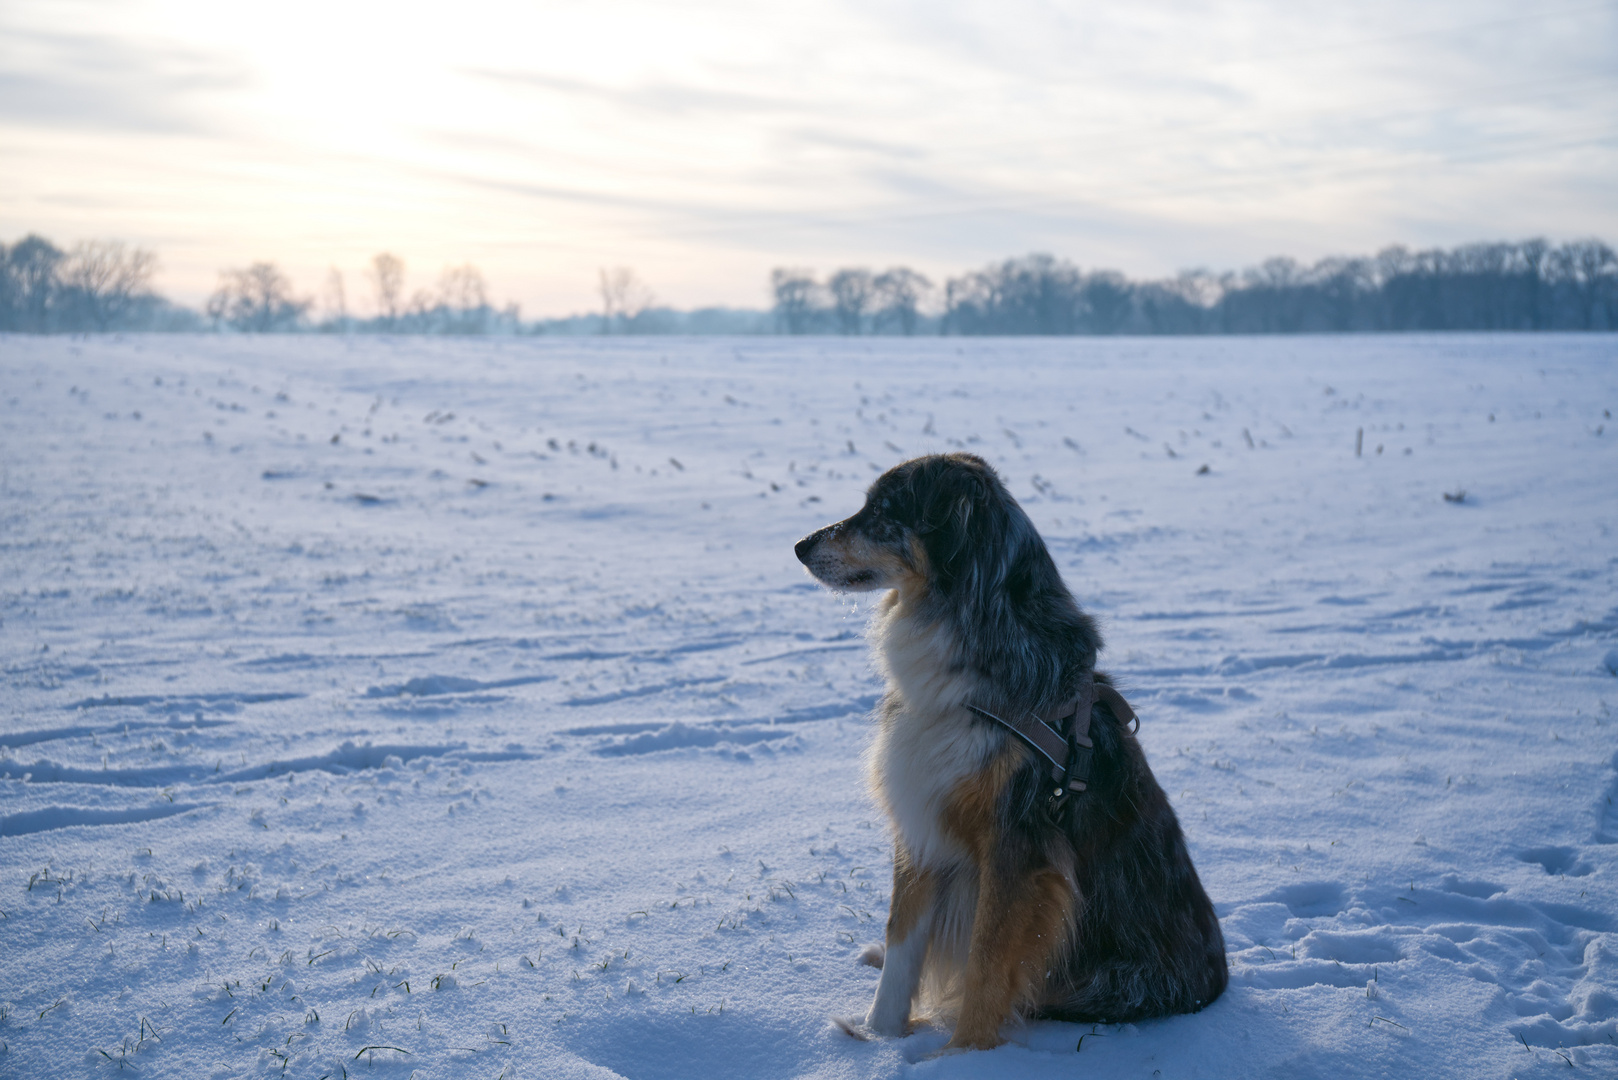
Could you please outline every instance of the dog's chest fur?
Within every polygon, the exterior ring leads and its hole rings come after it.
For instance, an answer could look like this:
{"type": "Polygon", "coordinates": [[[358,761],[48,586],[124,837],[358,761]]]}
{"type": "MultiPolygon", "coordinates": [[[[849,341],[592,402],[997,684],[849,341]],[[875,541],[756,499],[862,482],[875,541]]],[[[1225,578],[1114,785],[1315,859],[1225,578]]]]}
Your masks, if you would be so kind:
{"type": "Polygon", "coordinates": [[[898,835],[918,868],[940,868],[968,856],[958,837],[944,827],[946,807],[968,781],[982,772],[1003,746],[1002,734],[975,721],[963,705],[973,699],[977,681],[967,672],[950,670],[955,641],[946,626],[925,621],[894,591],[881,602],[870,630],[874,651],[888,683],[888,695],[881,709],[879,729],[868,758],[868,774],[873,793],[889,814],[898,835]]]}

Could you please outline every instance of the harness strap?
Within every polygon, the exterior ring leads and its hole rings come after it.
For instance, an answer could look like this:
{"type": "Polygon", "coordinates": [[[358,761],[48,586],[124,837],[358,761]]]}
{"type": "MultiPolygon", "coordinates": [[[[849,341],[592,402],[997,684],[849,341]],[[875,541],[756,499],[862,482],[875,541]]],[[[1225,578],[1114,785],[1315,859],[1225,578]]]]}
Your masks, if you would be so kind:
{"type": "Polygon", "coordinates": [[[1050,764],[1054,777],[1060,775],[1064,769],[1068,753],[1068,742],[1039,717],[1031,713],[1016,721],[1006,719],[970,703],[966,707],[980,716],[998,723],[1050,764]]]}
{"type": "Polygon", "coordinates": [[[1121,694],[1111,685],[1098,683],[1093,686],[1096,693],[1109,707],[1121,724],[1130,725],[1132,733],[1139,730],[1139,718],[1121,694]]]}
{"type": "Polygon", "coordinates": [[[1009,720],[974,705],[966,705],[971,711],[1002,726],[1047,762],[1051,768],[1051,779],[1058,784],[1052,799],[1060,802],[1070,792],[1082,792],[1087,789],[1094,744],[1089,734],[1092,710],[1098,699],[1106,703],[1120,723],[1138,728],[1138,717],[1120,693],[1110,685],[1096,682],[1092,676],[1087,676],[1078,694],[1071,702],[1052,710],[1050,719],[1031,713],[1017,720],[1009,720]]]}

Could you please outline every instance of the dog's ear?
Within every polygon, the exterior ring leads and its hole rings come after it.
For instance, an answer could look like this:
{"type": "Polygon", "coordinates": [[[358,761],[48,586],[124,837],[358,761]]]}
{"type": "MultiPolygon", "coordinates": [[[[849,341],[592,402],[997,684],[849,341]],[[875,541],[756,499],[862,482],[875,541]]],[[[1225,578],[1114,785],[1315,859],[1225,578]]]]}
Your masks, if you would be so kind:
{"type": "Polygon", "coordinates": [[[918,510],[916,528],[927,547],[929,558],[946,577],[955,577],[974,548],[974,534],[982,529],[986,518],[988,489],[982,477],[953,463],[932,470],[932,476],[917,477],[918,510]]]}
{"type": "Polygon", "coordinates": [[[918,469],[910,478],[910,490],[913,501],[916,531],[925,537],[957,528],[970,514],[970,496],[962,491],[954,479],[936,468],[918,469]],[[962,502],[968,503],[963,509],[962,502]]]}
{"type": "Polygon", "coordinates": [[[963,493],[956,498],[953,510],[954,527],[962,537],[969,535],[975,501],[975,493],[963,493]]]}

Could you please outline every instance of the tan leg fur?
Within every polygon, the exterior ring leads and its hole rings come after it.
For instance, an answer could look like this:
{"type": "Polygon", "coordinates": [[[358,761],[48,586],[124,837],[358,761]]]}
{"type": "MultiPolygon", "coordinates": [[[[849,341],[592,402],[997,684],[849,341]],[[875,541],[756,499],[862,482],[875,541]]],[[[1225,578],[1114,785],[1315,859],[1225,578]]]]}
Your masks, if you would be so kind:
{"type": "Polygon", "coordinates": [[[1005,880],[988,868],[980,874],[979,894],[968,957],[962,1010],[948,1048],[991,1048],[1001,1043],[1000,1029],[1022,1007],[1035,1001],[1043,987],[1049,966],[1058,949],[1065,943],[1071,921],[1073,895],[1070,883],[1056,870],[1044,870],[1025,880],[1005,880]]]}
{"type": "Polygon", "coordinates": [[[1049,965],[1067,941],[1073,919],[1074,897],[1071,880],[1056,868],[1043,869],[1027,877],[1006,869],[996,857],[1000,846],[996,810],[1000,794],[1016,766],[1010,755],[1002,755],[986,769],[958,785],[944,812],[945,827],[971,852],[978,871],[978,895],[969,946],[960,1015],[949,1048],[989,1048],[1001,1044],[1000,1029],[1023,1007],[1036,1001],[1044,986],[1049,965]]]}

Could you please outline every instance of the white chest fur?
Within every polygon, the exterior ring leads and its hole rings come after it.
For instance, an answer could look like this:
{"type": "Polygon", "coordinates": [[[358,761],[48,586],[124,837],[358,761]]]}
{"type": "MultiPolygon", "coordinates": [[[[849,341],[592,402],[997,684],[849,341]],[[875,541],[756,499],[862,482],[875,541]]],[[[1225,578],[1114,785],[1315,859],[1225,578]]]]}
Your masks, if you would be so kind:
{"type": "Polygon", "coordinates": [[[966,854],[940,827],[940,815],[947,797],[962,780],[984,766],[999,746],[1000,734],[974,722],[963,704],[974,698],[975,682],[968,674],[949,670],[954,641],[945,626],[922,621],[895,590],[882,601],[873,620],[870,635],[876,658],[888,681],[891,696],[867,762],[868,776],[874,795],[889,814],[897,834],[919,867],[936,867],[959,860],[966,854]]]}

